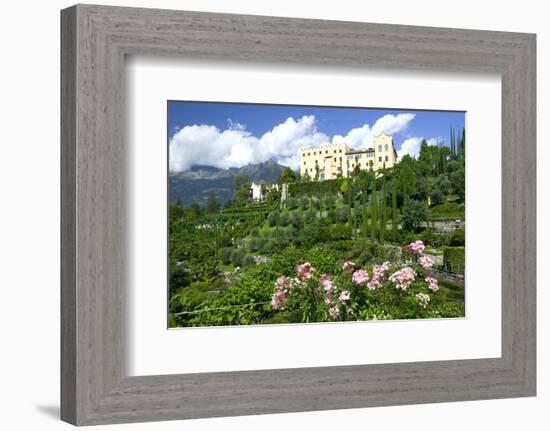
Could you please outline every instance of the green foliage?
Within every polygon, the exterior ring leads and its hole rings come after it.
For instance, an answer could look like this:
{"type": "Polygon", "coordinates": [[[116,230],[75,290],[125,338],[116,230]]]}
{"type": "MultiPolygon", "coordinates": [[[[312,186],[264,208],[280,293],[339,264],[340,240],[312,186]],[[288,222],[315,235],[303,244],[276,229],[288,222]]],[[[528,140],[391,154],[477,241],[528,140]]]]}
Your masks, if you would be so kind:
{"type": "Polygon", "coordinates": [[[424,203],[411,199],[403,206],[401,220],[402,225],[404,230],[415,230],[419,228],[422,224],[428,220],[428,211],[426,206],[424,203]]]}
{"type": "Polygon", "coordinates": [[[292,183],[296,181],[297,180],[297,176],[295,172],[289,167],[285,167],[287,168],[284,168],[279,177],[278,182],[279,184],[286,183],[292,183]]]}
{"type": "MultiPolygon", "coordinates": [[[[301,180],[290,172],[283,172],[280,181],[289,183],[289,197],[281,210],[279,191],[268,192],[263,202],[252,201],[249,196],[250,180],[245,176],[237,176],[234,181],[235,199],[226,202],[225,208],[221,209],[214,189],[209,192],[204,209],[194,202],[186,208],[178,201],[169,206],[169,258],[170,312],[169,321],[171,326],[191,326],[320,321],[328,321],[326,304],[320,303],[313,293],[289,309],[274,311],[269,304],[274,291],[275,280],[282,275],[296,276],[296,265],[310,261],[319,275],[325,273],[333,275],[339,288],[353,289],[342,270],[342,261],[349,259],[372,272],[372,265],[388,261],[394,264],[402,259],[400,246],[420,239],[436,253],[448,245],[445,265],[456,272],[463,271],[463,250],[462,263],[453,255],[464,243],[464,231],[460,229],[444,234],[430,229],[432,220],[464,219],[464,138],[455,132],[455,149],[422,144],[418,161],[406,155],[398,165],[382,172],[358,171],[351,178],[311,182],[305,175],[301,180]],[[428,196],[432,205],[427,209],[428,196]]],[[[341,320],[440,317],[464,316],[463,287],[448,285],[440,279],[440,291],[433,295],[429,308],[420,307],[414,296],[401,295],[397,289],[375,292],[364,289],[350,309],[341,309],[341,320]]],[[[411,293],[425,291],[423,278],[411,287],[411,293]]]]}
{"type": "Polygon", "coordinates": [[[465,214],[465,210],[464,206],[456,202],[448,202],[448,201],[438,205],[434,205],[429,209],[430,219],[463,219],[465,214]]]}
{"type": "Polygon", "coordinates": [[[449,240],[449,245],[452,246],[460,246],[464,247],[465,245],[465,233],[464,229],[456,229],[451,232],[449,240]]]}
{"type": "Polygon", "coordinates": [[[210,190],[208,193],[207,201],[206,206],[206,212],[209,213],[214,213],[218,211],[221,207],[221,206],[218,200],[216,192],[214,190],[210,190]]]}
{"type": "Polygon", "coordinates": [[[251,182],[247,175],[240,173],[234,176],[233,181],[234,196],[236,201],[241,202],[249,199],[250,195],[250,188],[251,182]]]}
{"type": "Polygon", "coordinates": [[[443,256],[444,264],[444,269],[449,272],[458,273],[463,274],[465,266],[465,251],[464,247],[445,247],[443,256]]]}
{"type": "Polygon", "coordinates": [[[340,190],[340,185],[343,180],[339,179],[332,180],[303,182],[293,183],[288,186],[290,195],[295,197],[304,196],[322,196],[326,194],[337,194],[340,190]]]}

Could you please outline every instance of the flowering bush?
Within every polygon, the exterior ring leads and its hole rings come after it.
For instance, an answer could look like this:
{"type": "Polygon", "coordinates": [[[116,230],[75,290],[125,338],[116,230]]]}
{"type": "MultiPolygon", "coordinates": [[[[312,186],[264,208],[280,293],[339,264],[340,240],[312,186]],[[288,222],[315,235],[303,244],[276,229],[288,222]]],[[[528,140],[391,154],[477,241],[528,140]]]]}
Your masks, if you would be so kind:
{"type": "Polygon", "coordinates": [[[431,258],[422,254],[425,247],[423,241],[415,241],[407,247],[413,258],[403,264],[386,262],[375,264],[362,268],[350,261],[344,261],[340,271],[333,274],[324,273],[319,275],[309,261],[296,266],[294,278],[282,276],[277,279],[271,302],[272,309],[300,313],[301,322],[323,321],[409,318],[430,316],[431,295],[439,290],[438,281],[427,272],[435,264],[431,258]]]}
{"type": "Polygon", "coordinates": [[[409,244],[408,248],[413,255],[419,255],[424,251],[425,247],[425,246],[423,242],[424,241],[418,240],[409,244]]]}
{"type": "Polygon", "coordinates": [[[392,274],[388,279],[394,283],[395,283],[395,287],[402,290],[406,291],[415,279],[416,273],[411,267],[405,267],[392,274]]]}
{"type": "Polygon", "coordinates": [[[421,266],[425,269],[428,269],[432,267],[434,263],[433,259],[428,256],[423,256],[419,257],[419,262],[421,266]]]}

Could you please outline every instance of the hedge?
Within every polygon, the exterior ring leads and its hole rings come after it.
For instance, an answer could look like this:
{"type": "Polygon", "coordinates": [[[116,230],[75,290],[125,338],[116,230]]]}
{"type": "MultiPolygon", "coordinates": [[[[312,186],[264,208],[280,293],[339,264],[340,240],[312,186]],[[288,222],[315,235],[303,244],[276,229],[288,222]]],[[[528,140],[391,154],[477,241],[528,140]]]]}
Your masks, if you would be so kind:
{"type": "Polygon", "coordinates": [[[341,179],[333,179],[335,180],[315,181],[311,181],[294,183],[290,183],[288,186],[289,194],[294,197],[302,196],[330,194],[337,193],[340,191],[341,179]]]}
{"type": "Polygon", "coordinates": [[[443,264],[444,270],[448,271],[448,272],[464,274],[465,262],[465,247],[443,247],[443,264]]]}

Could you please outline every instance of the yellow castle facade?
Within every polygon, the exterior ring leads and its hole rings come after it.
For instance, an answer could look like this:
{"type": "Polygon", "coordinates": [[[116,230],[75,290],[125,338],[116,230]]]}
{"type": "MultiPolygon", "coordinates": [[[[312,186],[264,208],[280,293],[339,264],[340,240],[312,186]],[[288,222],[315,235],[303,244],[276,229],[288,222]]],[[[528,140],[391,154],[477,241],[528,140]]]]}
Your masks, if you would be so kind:
{"type": "Polygon", "coordinates": [[[340,177],[345,178],[351,175],[356,169],[363,170],[371,170],[376,171],[383,168],[392,168],[397,162],[397,154],[393,142],[392,136],[382,133],[375,138],[372,148],[357,150],[351,149],[346,143],[334,144],[329,144],[321,146],[300,149],[300,175],[303,177],[308,176],[312,179],[319,180],[335,179],[340,177]]]}

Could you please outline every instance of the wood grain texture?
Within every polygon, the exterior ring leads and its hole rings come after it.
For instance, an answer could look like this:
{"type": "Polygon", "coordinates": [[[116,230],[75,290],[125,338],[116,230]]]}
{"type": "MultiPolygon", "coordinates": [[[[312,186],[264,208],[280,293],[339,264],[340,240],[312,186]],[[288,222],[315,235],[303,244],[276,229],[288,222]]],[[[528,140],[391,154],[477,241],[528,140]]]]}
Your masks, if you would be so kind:
{"type": "Polygon", "coordinates": [[[510,397],[531,396],[536,393],[535,238],[535,166],[536,98],[535,35],[527,34],[221,14],[79,5],[62,11],[62,192],[62,419],[80,425],[317,410],[510,397]],[[178,56],[272,63],[316,64],[325,67],[371,67],[501,73],[502,81],[502,228],[502,358],[488,359],[175,375],[128,377],[125,368],[125,320],[126,180],[124,125],[124,56],[133,54],[178,56]]]}

